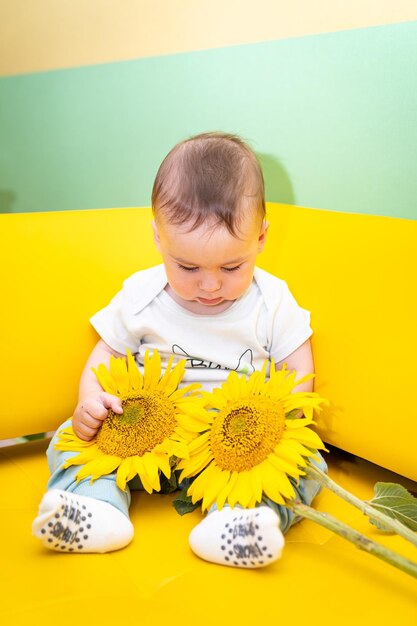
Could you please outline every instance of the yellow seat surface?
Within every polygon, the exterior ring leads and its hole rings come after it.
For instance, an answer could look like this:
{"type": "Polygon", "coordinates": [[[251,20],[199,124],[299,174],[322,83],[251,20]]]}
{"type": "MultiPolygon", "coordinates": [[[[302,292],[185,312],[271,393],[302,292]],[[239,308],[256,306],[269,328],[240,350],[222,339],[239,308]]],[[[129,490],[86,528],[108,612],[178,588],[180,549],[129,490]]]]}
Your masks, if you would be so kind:
{"type": "MultiPolygon", "coordinates": [[[[2,535],[0,585],[2,598],[0,616],[3,624],[55,624],[57,620],[62,626],[78,623],[113,624],[147,624],[194,623],[203,625],[238,623],[248,625],[264,620],[285,621],[300,626],[311,620],[318,621],[321,625],[414,623],[417,612],[417,584],[416,580],[356,548],[351,544],[312,522],[304,520],[288,531],[282,559],[263,570],[243,570],[207,563],[194,556],[187,544],[190,529],[202,518],[199,511],[180,517],[172,506],[173,496],[133,492],[131,514],[135,530],[134,541],[125,550],[103,555],[68,555],[48,551],[30,534],[31,523],[44,490],[48,475],[44,454],[46,443],[39,441],[0,450],[1,520],[2,535]]],[[[365,461],[334,450],[330,456],[330,476],[363,499],[372,497],[372,486],[377,479],[387,482],[400,480],[410,489],[417,485],[365,461]]],[[[330,492],[324,491],[314,500],[316,508],[333,514],[374,539],[389,546],[407,556],[416,559],[417,549],[401,538],[384,535],[372,527],[360,512],[330,492]]]]}

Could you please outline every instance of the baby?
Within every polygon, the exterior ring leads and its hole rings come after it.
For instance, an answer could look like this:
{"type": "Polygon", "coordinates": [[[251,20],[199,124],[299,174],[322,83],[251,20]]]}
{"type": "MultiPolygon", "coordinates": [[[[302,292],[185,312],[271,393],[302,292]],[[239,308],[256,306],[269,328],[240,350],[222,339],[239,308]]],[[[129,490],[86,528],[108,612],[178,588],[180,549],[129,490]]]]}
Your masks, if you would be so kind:
{"type": "MultiPolygon", "coordinates": [[[[266,241],[268,224],[266,220],[263,175],[254,153],[238,136],[222,133],[205,133],[181,142],[172,149],[159,167],[152,193],[154,241],[162,256],[163,264],[134,274],[124,282],[122,289],[105,308],[94,315],[91,321],[100,338],[88,359],[80,381],[79,400],[71,420],[76,435],[87,442],[93,439],[111,409],[118,414],[123,412],[120,399],[103,391],[92,371],[101,363],[108,365],[111,355],[125,358],[127,348],[134,354],[138,367],[143,368],[145,351],[159,350],[164,368],[172,354],[176,361],[186,359],[186,372],[182,383],[200,382],[207,391],[220,386],[232,369],[248,375],[261,368],[265,360],[274,360],[279,370],[285,363],[300,378],[314,370],[310,341],[309,313],[297,305],[285,282],[256,267],[256,260],[266,241]]],[[[122,492],[116,484],[114,474],[102,477],[91,484],[88,478],[77,483],[75,476],[79,468],[75,466],[63,469],[64,461],[78,453],[55,451],[56,435],[52,440],[47,453],[51,476],[32,531],[48,548],[62,552],[106,552],[122,548],[132,540],[134,529],[129,519],[130,489],[122,492]]],[[[279,558],[284,543],[283,533],[296,521],[290,509],[269,502],[253,509],[223,507],[221,511],[213,509],[193,530],[190,536],[191,549],[200,557],[212,562],[243,567],[262,567],[279,558]],[[225,560],[224,533],[233,526],[249,532],[232,532],[228,547],[236,558],[225,560]]],[[[314,481],[301,479],[296,488],[299,499],[309,505],[320,489],[314,481]]],[[[312,381],[297,386],[296,391],[312,391],[312,381]]],[[[326,470],[326,463],[320,458],[319,467],[326,470]]],[[[61,428],[71,424],[69,419],[61,428]]]]}

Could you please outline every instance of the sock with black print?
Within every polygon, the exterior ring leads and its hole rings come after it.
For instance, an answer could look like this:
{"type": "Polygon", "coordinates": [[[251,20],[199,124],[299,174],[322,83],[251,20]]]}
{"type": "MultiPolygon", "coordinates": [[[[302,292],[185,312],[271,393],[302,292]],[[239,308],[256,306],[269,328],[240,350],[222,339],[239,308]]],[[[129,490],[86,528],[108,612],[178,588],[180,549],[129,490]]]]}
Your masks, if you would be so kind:
{"type": "Polygon", "coordinates": [[[39,538],[45,547],[61,552],[80,553],[103,553],[117,550],[126,546],[132,540],[134,532],[130,520],[118,509],[107,502],[61,490],[54,489],[47,492],[40,503],[38,515],[32,525],[32,533],[39,538]]]}
{"type": "Polygon", "coordinates": [[[208,561],[224,565],[247,568],[255,568],[264,567],[280,558],[284,543],[284,538],[279,526],[279,518],[273,510],[266,506],[249,509],[224,507],[221,511],[215,510],[209,513],[191,532],[189,540],[191,548],[196,555],[208,561]]]}

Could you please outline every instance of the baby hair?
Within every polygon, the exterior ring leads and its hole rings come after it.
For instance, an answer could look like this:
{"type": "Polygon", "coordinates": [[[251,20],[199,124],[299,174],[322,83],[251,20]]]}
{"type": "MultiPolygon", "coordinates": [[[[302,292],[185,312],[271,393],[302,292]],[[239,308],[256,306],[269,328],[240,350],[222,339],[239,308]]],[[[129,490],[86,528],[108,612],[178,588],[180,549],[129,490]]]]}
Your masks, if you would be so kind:
{"type": "Polygon", "coordinates": [[[238,236],[240,221],[250,212],[259,217],[260,224],[265,217],[264,181],[261,168],[255,155],[249,146],[238,136],[221,132],[212,132],[197,135],[177,144],[164,159],[157,173],[152,192],[152,203],[155,219],[162,218],[170,224],[180,226],[187,224],[190,231],[208,222],[215,226],[223,224],[233,236],[238,236]]]}

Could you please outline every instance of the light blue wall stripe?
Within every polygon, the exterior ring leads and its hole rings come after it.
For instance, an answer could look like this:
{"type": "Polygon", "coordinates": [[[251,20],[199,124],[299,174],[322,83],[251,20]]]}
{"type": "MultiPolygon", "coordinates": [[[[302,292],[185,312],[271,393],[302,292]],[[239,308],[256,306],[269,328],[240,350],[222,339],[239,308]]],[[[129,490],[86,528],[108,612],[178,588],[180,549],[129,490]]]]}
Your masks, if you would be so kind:
{"type": "Polygon", "coordinates": [[[152,183],[158,164],[173,144],[185,137],[205,130],[222,129],[243,135],[260,154],[265,171],[268,199],[333,210],[417,218],[417,22],[399,24],[241,46],[0,79],[0,201],[3,211],[28,211],[148,205],[152,183]]]}

